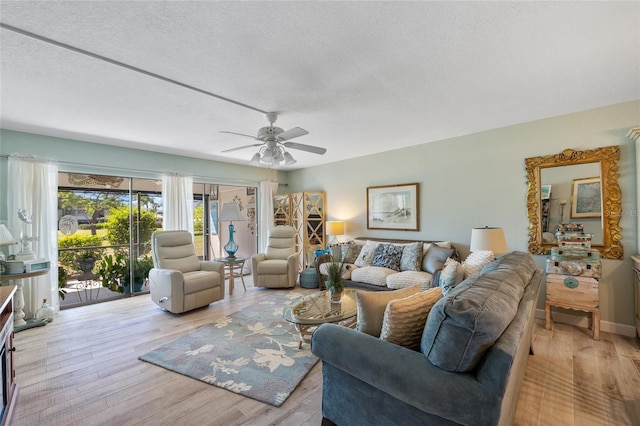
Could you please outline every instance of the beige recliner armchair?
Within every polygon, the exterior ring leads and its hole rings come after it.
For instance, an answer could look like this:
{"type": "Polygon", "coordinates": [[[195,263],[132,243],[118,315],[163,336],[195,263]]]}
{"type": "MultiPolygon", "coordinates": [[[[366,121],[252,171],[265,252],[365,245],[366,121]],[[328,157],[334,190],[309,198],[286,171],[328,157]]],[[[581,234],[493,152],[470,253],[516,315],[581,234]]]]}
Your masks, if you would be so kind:
{"type": "Polygon", "coordinates": [[[223,299],[225,295],[225,282],[224,263],[209,261],[200,261],[196,255],[191,233],[187,231],[159,231],[152,234],[152,254],[155,267],[149,271],[149,282],[151,297],[154,303],[166,310],[173,313],[181,313],[207,305],[215,301],[223,299]]]}
{"type": "Polygon", "coordinates": [[[299,272],[299,260],[300,252],[295,252],[295,229],[290,226],[278,226],[270,229],[266,252],[257,254],[251,257],[253,278],[255,287],[280,288],[288,288],[295,287],[299,272]]]}

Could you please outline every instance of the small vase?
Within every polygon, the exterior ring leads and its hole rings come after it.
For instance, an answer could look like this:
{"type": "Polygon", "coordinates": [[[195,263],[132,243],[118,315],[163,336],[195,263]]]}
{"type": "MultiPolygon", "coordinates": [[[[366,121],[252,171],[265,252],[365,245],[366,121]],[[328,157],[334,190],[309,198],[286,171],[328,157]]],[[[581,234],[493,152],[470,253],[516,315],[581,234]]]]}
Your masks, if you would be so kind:
{"type": "Polygon", "coordinates": [[[35,318],[39,320],[42,320],[46,322],[50,322],[53,321],[54,314],[55,312],[54,308],[50,305],[48,304],[46,299],[43,300],[43,304],[35,313],[35,318]]]}
{"type": "Polygon", "coordinates": [[[342,289],[338,290],[331,288],[330,291],[330,295],[331,303],[340,303],[341,301],[342,293],[342,289]]]}

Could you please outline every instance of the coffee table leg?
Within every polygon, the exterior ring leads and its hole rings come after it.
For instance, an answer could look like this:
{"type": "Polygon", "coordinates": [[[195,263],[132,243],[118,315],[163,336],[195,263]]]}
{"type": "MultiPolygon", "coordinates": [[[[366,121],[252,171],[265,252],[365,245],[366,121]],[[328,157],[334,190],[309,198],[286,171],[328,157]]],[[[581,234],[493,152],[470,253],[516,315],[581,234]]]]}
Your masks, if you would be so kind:
{"type": "Polygon", "coordinates": [[[297,349],[301,349],[303,343],[307,343],[310,344],[311,342],[311,338],[313,334],[313,329],[317,326],[313,325],[311,326],[309,325],[295,324],[295,329],[299,332],[300,336],[300,341],[297,349]]]}

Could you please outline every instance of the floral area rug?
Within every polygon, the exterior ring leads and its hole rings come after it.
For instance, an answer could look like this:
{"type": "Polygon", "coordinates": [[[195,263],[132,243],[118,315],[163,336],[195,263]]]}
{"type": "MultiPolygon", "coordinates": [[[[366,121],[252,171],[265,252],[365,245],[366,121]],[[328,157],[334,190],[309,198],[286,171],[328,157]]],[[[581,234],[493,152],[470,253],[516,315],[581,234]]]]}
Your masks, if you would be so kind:
{"type": "Polygon", "coordinates": [[[282,296],[278,295],[268,296],[258,303],[195,330],[187,335],[165,344],[138,358],[144,361],[277,407],[282,405],[318,360],[306,346],[298,350],[299,335],[292,324],[283,319],[283,308],[293,300],[303,295],[292,292],[282,296]]]}

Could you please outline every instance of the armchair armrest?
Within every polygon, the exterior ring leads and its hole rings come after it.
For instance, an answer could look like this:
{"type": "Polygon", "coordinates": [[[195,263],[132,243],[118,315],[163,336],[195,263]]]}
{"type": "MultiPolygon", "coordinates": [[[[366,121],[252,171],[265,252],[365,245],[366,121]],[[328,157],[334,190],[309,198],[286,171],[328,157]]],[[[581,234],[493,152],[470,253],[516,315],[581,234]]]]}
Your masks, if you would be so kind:
{"type": "MultiPolygon", "coordinates": [[[[170,301],[169,303],[175,303],[175,306],[183,306],[184,300],[184,278],[182,272],[178,270],[170,269],[152,268],[149,272],[149,284],[152,289],[152,298],[154,294],[160,295],[164,295],[163,299],[166,299],[168,294],[170,301]],[[153,289],[157,289],[154,293],[153,289]]],[[[163,303],[159,299],[157,302],[163,303]]]]}
{"type": "Polygon", "coordinates": [[[212,271],[218,272],[223,279],[225,275],[224,269],[224,265],[222,262],[210,261],[200,261],[200,264],[201,270],[212,271]]]}
{"type": "Polygon", "coordinates": [[[389,343],[364,333],[345,327],[334,324],[323,324],[313,333],[311,351],[325,363],[330,364],[342,373],[350,375],[422,411],[462,424],[475,424],[478,418],[487,418],[492,407],[499,406],[501,398],[485,387],[471,374],[453,373],[439,368],[430,363],[422,353],[389,343]],[[485,410],[489,413],[478,415],[485,410]]]}
{"type": "Polygon", "coordinates": [[[258,281],[258,276],[257,272],[258,268],[258,264],[263,261],[267,259],[265,253],[260,253],[253,255],[251,258],[251,266],[252,276],[254,281],[254,285],[259,282],[258,281]]]}

